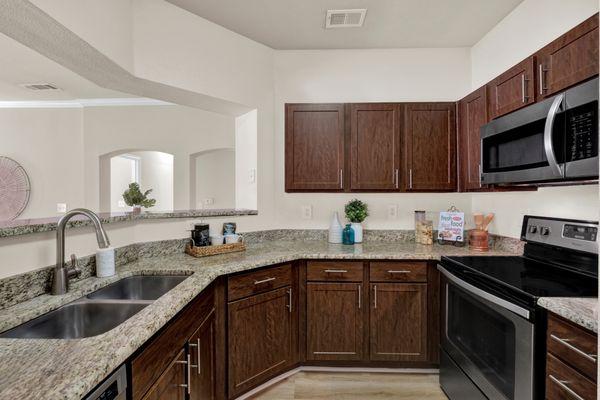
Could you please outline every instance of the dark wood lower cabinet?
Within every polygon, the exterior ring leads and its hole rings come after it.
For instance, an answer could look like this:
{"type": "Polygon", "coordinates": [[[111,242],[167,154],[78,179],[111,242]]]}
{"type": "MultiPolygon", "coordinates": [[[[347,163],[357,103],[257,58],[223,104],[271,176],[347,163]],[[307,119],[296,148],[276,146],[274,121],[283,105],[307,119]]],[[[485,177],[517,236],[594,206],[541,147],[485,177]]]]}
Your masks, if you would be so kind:
{"type": "Polygon", "coordinates": [[[228,309],[229,379],[229,397],[233,398],[283,371],[292,363],[292,344],[293,340],[292,325],[292,286],[286,286],[272,291],[229,303],[228,309]]]}
{"type": "Polygon", "coordinates": [[[184,350],[182,349],[149,391],[143,398],[143,400],[185,400],[186,392],[186,363],[186,355],[184,350]]]}
{"type": "Polygon", "coordinates": [[[321,283],[309,282],[307,286],[307,360],[363,360],[363,324],[362,283],[321,283]]]}
{"type": "Polygon", "coordinates": [[[216,323],[214,309],[201,323],[199,327],[191,337],[188,344],[192,368],[190,378],[190,400],[212,400],[216,398],[215,376],[216,366],[216,323]]]}
{"type": "Polygon", "coordinates": [[[428,355],[427,340],[428,336],[427,289],[427,284],[423,283],[414,284],[394,283],[374,283],[370,284],[372,304],[370,310],[370,359],[380,361],[427,361],[428,355]]]}

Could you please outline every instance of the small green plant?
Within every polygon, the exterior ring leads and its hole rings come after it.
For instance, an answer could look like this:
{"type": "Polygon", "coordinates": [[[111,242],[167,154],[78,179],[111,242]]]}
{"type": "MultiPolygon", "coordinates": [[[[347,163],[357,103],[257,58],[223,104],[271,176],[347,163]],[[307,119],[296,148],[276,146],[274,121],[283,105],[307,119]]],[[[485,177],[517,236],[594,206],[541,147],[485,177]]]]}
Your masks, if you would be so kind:
{"type": "Polygon", "coordinates": [[[348,220],[354,223],[360,223],[364,221],[369,214],[367,204],[357,199],[353,199],[345,205],[345,214],[348,220]]]}
{"type": "Polygon", "coordinates": [[[128,206],[140,206],[145,208],[149,208],[154,206],[157,200],[153,199],[149,199],[147,196],[152,192],[152,189],[147,190],[143,193],[141,192],[139,184],[134,182],[129,185],[128,189],[123,194],[123,198],[125,202],[128,206]]]}

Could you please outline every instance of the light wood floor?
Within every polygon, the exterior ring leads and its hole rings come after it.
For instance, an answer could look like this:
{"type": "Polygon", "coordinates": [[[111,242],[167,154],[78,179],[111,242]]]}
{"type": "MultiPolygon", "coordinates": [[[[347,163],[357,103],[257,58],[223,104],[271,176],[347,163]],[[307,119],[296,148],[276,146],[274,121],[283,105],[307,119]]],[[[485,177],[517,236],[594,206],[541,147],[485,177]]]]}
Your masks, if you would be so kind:
{"type": "Polygon", "coordinates": [[[319,399],[354,400],[376,400],[385,399],[414,400],[447,400],[447,398],[439,387],[438,374],[408,374],[386,373],[307,372],[299,372],[272,386],[251,398],[257,400],[315,400],[319,399]]]}

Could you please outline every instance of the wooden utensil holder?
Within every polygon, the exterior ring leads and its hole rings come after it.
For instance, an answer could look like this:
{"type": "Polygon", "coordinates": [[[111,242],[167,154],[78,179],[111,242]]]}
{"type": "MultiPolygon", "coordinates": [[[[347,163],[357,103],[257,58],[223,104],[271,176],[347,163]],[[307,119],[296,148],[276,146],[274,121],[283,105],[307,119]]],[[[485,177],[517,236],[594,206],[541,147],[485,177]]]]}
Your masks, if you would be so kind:
{"type": "Polygon", "coordinates": [[[489,234],[487,230],[482,230],[474,229],[469,232],[469,245],[470,249],[474,251],[485,252],[489,251],[489,234]]]}

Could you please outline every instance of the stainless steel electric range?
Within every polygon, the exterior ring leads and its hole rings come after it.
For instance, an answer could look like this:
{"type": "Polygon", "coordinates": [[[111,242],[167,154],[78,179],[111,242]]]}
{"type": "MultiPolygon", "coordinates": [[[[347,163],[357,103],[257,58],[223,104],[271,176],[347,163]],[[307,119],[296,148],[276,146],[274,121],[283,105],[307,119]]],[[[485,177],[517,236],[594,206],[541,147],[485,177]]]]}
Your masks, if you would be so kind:
{"type": "Polygon", "coordinates": [[[537,305],[538,297],[598,297],[598,222],[531,216],[524,216],[521,238],[525,243],[523,256],[489,256],[443,257],[438,267],[442,274],[442,329],[440,379],[442,388],[451,400],[527,400],[544,398],[544,390],[546,311],[537,305]]]}

